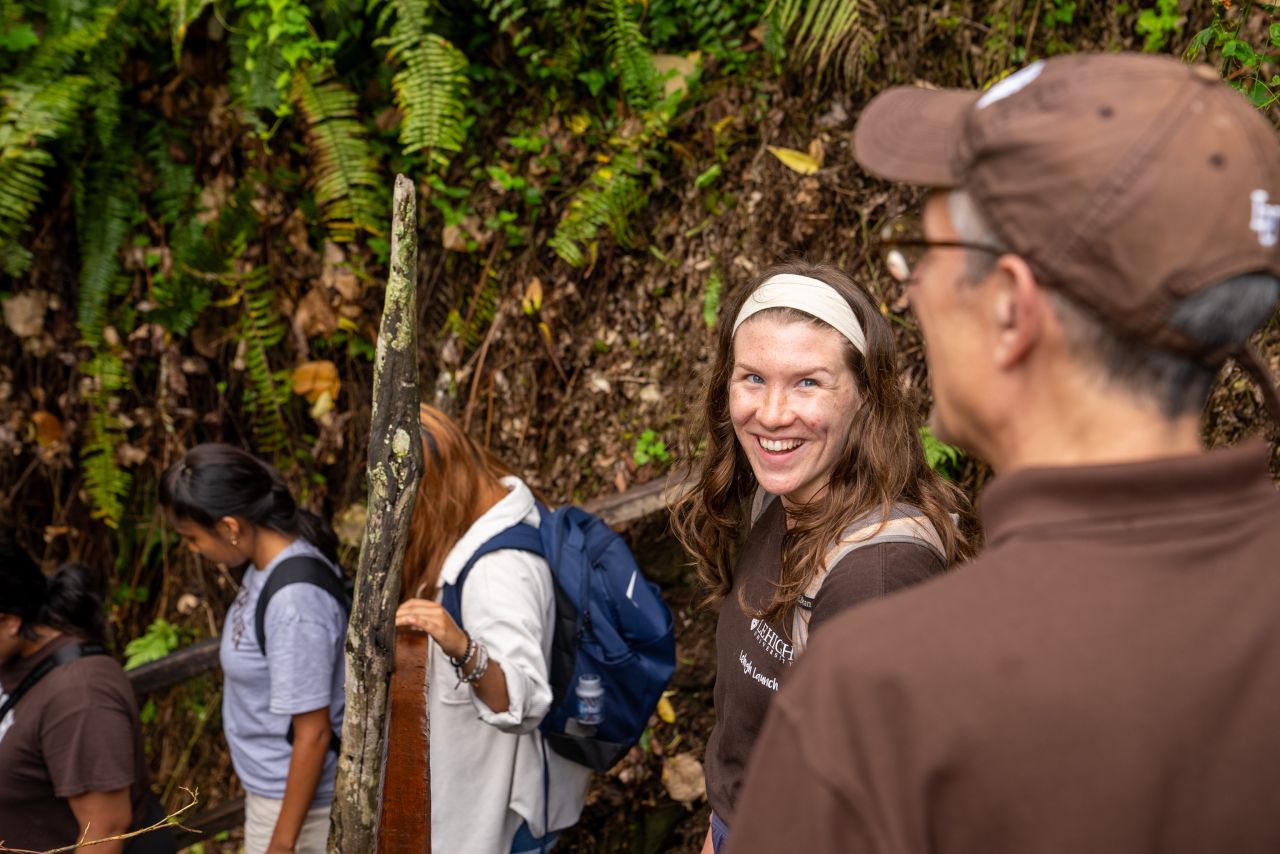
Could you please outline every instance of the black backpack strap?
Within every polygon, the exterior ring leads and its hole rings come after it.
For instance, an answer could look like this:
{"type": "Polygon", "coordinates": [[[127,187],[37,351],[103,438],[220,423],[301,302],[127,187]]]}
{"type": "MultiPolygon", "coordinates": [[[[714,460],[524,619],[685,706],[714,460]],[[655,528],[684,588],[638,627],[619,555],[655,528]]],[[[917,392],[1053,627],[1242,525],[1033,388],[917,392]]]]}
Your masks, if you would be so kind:
{"type": "Polygon", "coordinates": [[[286,559],[276,566],[267,581],[258,599],[255,614],[255,634],[262,654],[266,656],[266,638],[265,625],[268,604],[273,596],[283,587],[296,583],[307,583],[322,588],[338,601],[346,612],[350,613],[351,601],[345,583],[323,559],[309,555],[301,555],[286,559]]]}
{"type": "Polygon", "coordinates": [[[47,657],[28,674],[0,707],[0,721],[2,721],[22,697],[42,679],[57,667],[88,656],[109,654],[104,646],[97,643],[86,642],[64,646],[47,657]]]}
{"type": "MultiPolygon", "coordinates": [[[[309,583],[322,589],[334,597],[349,615],[351,607],[351,599],[347,584],[336,574],[327,562],[312,555],[300,555],[286,559],[275,567],[258,598],[255,614],[255,633],[262,655],[266,656],[266,637],[265,626],[267,610],[270,599],[283,587],[296,583],[309,583]]],[[[332,730],[329,750],[337,754],[340,750],[340,735],[332,730]]],[[[294,740],[294,728],[291,720],[285,738],[291,746],[294,740]]]]}

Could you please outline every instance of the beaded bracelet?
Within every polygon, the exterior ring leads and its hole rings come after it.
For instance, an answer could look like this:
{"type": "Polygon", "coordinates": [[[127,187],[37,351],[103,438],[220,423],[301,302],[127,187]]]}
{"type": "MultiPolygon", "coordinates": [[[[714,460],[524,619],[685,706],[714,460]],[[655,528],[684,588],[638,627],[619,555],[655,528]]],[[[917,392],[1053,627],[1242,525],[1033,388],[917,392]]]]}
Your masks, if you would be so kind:
{"type": "Polygon", "coordinates": [[[464,674],[463,667],[455,665],[455,671],[459,679],[456,688],[465,682],[475,685],[485,674],[490,659],[487,648],[483,643],[476,642],[476,664],[470,675],[464,674]]]}
{"type": "Polygon", "coordinates": [[[457,659],[449,655],[449,660],[452,666],[456,669],[464,668],[470,661],[476,650],[476,644],[469,634],[464,629],[464,635],[467,639],[467,644],[464,656],[461,660],[457,659]]]}

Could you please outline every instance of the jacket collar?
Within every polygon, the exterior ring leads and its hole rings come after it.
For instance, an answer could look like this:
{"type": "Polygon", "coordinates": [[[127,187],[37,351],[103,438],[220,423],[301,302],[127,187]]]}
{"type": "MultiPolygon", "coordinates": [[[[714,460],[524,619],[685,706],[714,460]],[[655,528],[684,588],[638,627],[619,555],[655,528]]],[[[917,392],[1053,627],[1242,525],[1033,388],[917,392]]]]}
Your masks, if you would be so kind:
{"type": "Polygon", "coordinates": [[[457,542],[446,557],[441,570],[439,582],[441,586],[454,583],[465,564],[480,546],[497,534],[521,522],[528,522],[537,528],[539,521],[539,515],[533,494],[519,478],[510,476],[502,478],[501,482],[508,490],[508,494],[474,522],[468,530],[457,542]]]}
{"type": "Polygon", "coordinates": [[[1101,524],[1113,529],[1131,520],[1158,515],[1204,514],[1214,508],[1227,508],[1246,513],[1250,506],[1276,502],[1276,490],[1268,475],[1269,447],[1260,440],[1249,440],[1233,448],[1126,464],[1026,469],[997,477],[982,495],[980,513],[988,549],[1024,535],[1101,524]]]}

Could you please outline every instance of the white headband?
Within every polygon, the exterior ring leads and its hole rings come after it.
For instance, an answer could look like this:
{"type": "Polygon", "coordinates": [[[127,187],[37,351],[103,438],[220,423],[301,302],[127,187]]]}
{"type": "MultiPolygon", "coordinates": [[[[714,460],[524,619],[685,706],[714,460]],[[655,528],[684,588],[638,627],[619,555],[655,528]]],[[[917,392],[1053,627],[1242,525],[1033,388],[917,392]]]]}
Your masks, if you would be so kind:
{"type": "Polygon", "coordinates": [[[827,324],[846,337],[860,354],[866,356],[866,340],[864,332],[846,299],[829,284],[814,278],[795,274],[783,273],[771,277],[748,297],[735,321],[733,329],[734,335],[745,321],[760,311],[772,308],[790,308],[806,313],[827,324]]]}

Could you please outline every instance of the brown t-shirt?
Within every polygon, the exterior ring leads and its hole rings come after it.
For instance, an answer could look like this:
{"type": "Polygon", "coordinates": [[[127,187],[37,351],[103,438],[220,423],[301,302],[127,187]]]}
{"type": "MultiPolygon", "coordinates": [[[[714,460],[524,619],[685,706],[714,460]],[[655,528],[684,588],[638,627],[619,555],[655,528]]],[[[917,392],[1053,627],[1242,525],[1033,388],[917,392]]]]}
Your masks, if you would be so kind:
{"type": "MultiPolygon", "coordinates": [[[[750,532],[736,564],[729,594],[721,605],[717,628],[717,674],[714,692],[717,721],[707,745],[704,768],[709,802],[725,824],[730,824],[748,759],[775,694],[788,676],[794,656],[788,628],[745,615],[738,596],[745,590],[746,602],[757,608],[766,604],[781,573],[782,548],[786,527],[782,502],[776,499],[768,505],[750,532]]],[[[830,618],[849,607],[927,579],[946,568],[934,552],[923,545],[892,543],[866,546],[851,552],[831,569],[816,596],[809,623],[810,641],[830,618]]]]}
{"type": "Polygon", "coordinates": [[[981,503],[989,550],[979,559],[926,586],[841,616],[826,626],[774,704],[743,787],[730,852],[944,852],[948,854],[1172,854],[1280,852],[1280,496],[1266,475],[1268,449],[1252,441],[1237,449],[1136,464],[1020,471],[998,478],[981,503]]]}
{"type": "MultiPolygon", "coordinates": [[[[75,843],[79,827],[66,799],[90,792],[108,792],[131,786],[135,827],[142,814],[149,785],[136,702],[121,666],[108,655],[83,657],[54,668],[21,698],[0,726],[0,839],[10,848],[44,850],[75,843]]],[[[0,685],[6,697],[38,663],[60,648],[80,641],[65,635],[49,642],[34,655],[0,665],[0,685]]]]}

